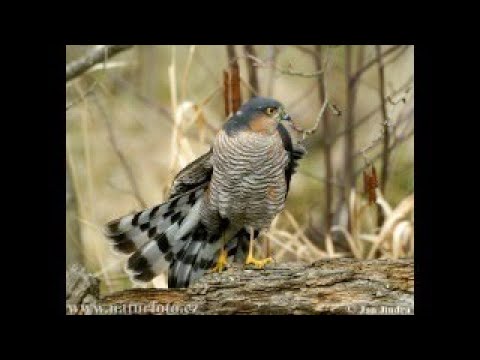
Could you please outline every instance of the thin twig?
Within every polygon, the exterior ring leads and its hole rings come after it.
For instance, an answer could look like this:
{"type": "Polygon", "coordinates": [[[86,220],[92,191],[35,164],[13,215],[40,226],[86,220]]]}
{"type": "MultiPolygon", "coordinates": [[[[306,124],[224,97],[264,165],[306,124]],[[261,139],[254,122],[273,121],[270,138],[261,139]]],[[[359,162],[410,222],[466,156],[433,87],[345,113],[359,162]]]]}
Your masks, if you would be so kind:
{"type": "Polygon", "coordinates": [[[110,58],[119,53],[128,49],[134,45],[106,45],[102,47],[96,47],[87,52],[85,55],[78,59],[73,61],[66,65],[66,80],[67,82],[82,74],[92,67],[97,63],[104,62],[106,58],[110,58]]]}
{"type": "MultiPolygon", "coordinates": [[[[380,185],[380,189],[382,194],[386,194],[386,185],[388,177],[389,165],[389,149],[390,137],[388,120],[387,107],[385,99],[385,75],[383,62],[381,54],[381,46],[377,44],[376,48],[376,52],[378,60],[379,91],[380,101],[381,99],[382,111],[383,135],[383,150],[381,174],[380,185]]],[[[382,211],[378,211],[378,226],[380,227],[384,219],[382,211]]]]}
{"type": "Polygon", "coordinates": [[[401,45],[396,45],[389,48],[389,49],[384,52],[380,54],[377,53],[377,56],[373,59],[368,62],[354,73],[351,77],[351,82],[355,82],[369,69],[379,61],[379,60],[384,58],[392,53],[398,49],[401,48],[401,45]]]}
{"type": "Polygon", "coordinates": [[[199,47],[199,48],[196,52],[195,60],[197,64],[199,64],[205,71],[212,80],[214,82],[219,84],[220,85],[221,83],[218,78],[218,76],[217,72],[213,70],[203,56],[201,51],[202,47],[199,47]]]}
{"type": "Polygon", "coordinates": [[[320,76],[324,73],[324,69],[312,73],[308,73],[294,70],[290,69],[284,69],[277,67],[274,63],[265,61],[251,55],[246,55],[242,57],[240,56],[235,59],[235,60],[243,58],[248,58],[253,60],[256,62],[252,65],[261,68],[271,68],[284,75],[292,76],[296,76],[308,78],[316,77],[320,76]]]}
{"type": "Polygon", "coordinates": [[[323,116],[327,108],[332,111],[334,115],[339,116],[341,115],[341,111],[334,105],[330,103],[326,85],[326,78],[328,66],[330,65],[330,52],[327,52],[323,66],[324,75],[322,76],[323,92],[324,90],[323,97],[324,102],[312,128],[305,130],[302,129],[303,141],[306,137],[311,135],[317,131],[318,127],[323,116]]]}
{"type": "Polygon", "coordinates": [[[318,59],[320,58],[318,52],[312,49],[310,49],[300,45],[293,45],[293,47],[305,53],[306,54],[310,55],[314,57],[314,59],[318,59]]]}
{"type": "Polygon", "coordinates": [[[68,104],[66,106],[66,111],[67,111],[74,106],[82,102],[85,98],[94,93],[95,88],[97,85],[98,83],[96,79],[82,95],[68,104]]]}
{"type": "Polygon", "coordinates": [[[107,73],[107,76],[117,85],[122,86],[128,88],[139,101],[150,107],[156,111],[156,112],[164,117],[169,121],[169,125],[171,126],[174,120],[172,115],[168,109],[149,97],[141,94],[131,83],[124,79],[120,76],[115,74],[107,73]]]}
{"type": "MultiPolygon", "coordinates": [[[[412,136],[414,135],[414,129],[412,129],[412,130],[405,134],[397,137],[395,139],[389,147],[389,151],[390,153],[398,146],[407,140],[412,136]]],[[[369,159],[369,164],[365,164],[361,167],[355,172],[355,176],[357,177],[362,174],[363,170],[378,159],[382,157],[384,155],[381,153],[379,153],[373,157],[369,159]]]]}
{"type": "Polygon", "coordinates": [[[309,136],[313,134],[317,131],[318,127],[326,109],[329,102],[329,101],[327,98],[324,102],[322,107],[316,119],[314,124],[311,128],[307,130],[303,130],[303,139],[304,139],[308,136],[309,136]]]}
{"type": "Polygon", "coordinates": [[[397,54],[387,61],[384,61],[384,67],[385,67],[391,64],[396,62],[406,51],[411,46],[409,45],[405,45],[407,46],[403,46],[399,52],[397,54]]]}
{"type": "Polygon", "coordinates": [[[402,124],[410,119],[409,115],[402,117],[393,124],[388,120],[381,124],[381,131],[379,131],[377,136],[365,147],[353,155],[354,159],[362,155],[366,160],[366,165],[371,164],[371,160],[367,160],[366,153],[368,152],[378,145],[383,142],[385,133],[385,126],[390,133],[390,127],[394,128],[398,128],[402,124]]]}
{"type": "MultiPolygon", "coordinates": [[[[200,117],[203,111],[202,108],[206,106],[219,92],[222,88],[223,87],[218,86],[217,87],[207,94],[207,96],[196,104],[197,107],[191,121],[192,124],[196,122],[200,117]]],[[[215,134],[217,133],[219,129],[210,123],[204,117],[204,123],[209,130],[210,130],[215,134]]],[[[186,129],[189,126],[185,126],[186,129]]]]}
{"type": "MultiPolygon", "coordinates": [[[[397,96],[401,93],[407,94],[410,90],[413,82],[413,75],[406,83],[401,86],[395,91],[385,99],[387,102],[390,97],[390,99],[397,96]]],[[[354,123],[354,129],[360,126],[365,123],[373,116],[379,111],[381,110],[381,104],[366,114],[354,123]]],[[[333,142],[337,141],[341,137],[347,132],[348,128],[339,131],[335,136],[333,142]]],[[[397,102],[402,101],[405,96],[397,102]]],[[[396,105],[392,100],[392,104],[396,105]]]]}
{"type": "Polygon", "coordinates": [[[119,159],[124,170],[126,174],[132,189],[135,198],[138,202],[144,209],[147,205],[140,194],[134,174],[128,163],[127,159],[121,150],[117,142],[109,115],[104,108],[98,99],[94,95],[93,99],[101,113],[104,119],[108,135],[109,140],[115,153],[119,159]]]}

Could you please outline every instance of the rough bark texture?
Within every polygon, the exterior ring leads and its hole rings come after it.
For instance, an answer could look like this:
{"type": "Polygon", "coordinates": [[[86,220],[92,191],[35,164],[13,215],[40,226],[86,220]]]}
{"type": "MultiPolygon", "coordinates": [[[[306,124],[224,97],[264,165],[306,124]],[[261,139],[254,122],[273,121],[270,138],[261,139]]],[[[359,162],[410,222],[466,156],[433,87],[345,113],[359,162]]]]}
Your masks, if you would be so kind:
{"type": "Polygon", "coordinates": [[[98,303],[106,307],[120,307],[132,304],[137,304],[129,309],[128,313],[181,313],[184,308],[186,313],[203,314],[371,314],[375,313],[392,314],[414,314],[414,277],[413,260],[381,260],[361,261],[350,259],[320,260],[312,264],[294,263],[284,263],[268,267],[264,270],[246,269],[235,266],[220,274],[208,274],[189,289],[135,289],[119,292],[100,299],[98,303]]]}
{"type": "Polygon", "coordinates": [[[66,301],[67,305],[76,305],[96,303],[99,297],[99,281],[86,271],[84,267],[77,264],[74,264],[67,269],[66,276],[66,301]]]}

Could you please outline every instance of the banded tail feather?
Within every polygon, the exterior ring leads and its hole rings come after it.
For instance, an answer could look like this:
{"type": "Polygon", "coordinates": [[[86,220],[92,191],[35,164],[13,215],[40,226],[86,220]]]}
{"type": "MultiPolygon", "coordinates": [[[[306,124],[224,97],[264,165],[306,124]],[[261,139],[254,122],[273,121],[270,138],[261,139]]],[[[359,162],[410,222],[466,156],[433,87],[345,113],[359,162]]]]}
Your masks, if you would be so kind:
{"type": "Polygon", "coordinates": [[[219,256],[225,239],[233,236],[228,220],[221,219],[217,230],[213,233],[209,232],[204,225],[200,222],[194,230],[190,232],[190,236],[184,243],[184,245],[177,254],[169,269],[168,288],[187,287],[202,276],[207,270],[214,267],[219,256]]]}
{"type": "MultiPolygon", "coordinates": [[[[229,257],[234,256],[234,261],[244,263],[247,256],[250,236],[244,227],[236,233],[230,233],[228,223],[222,224],[218,233],[212,235],[204,232],[202,223],[197,227],[183,247],[177,254],[169,269],[168,288],[187,287],[198,279],[209,269],[214,267],[222,249],[223,240],[219,237],[227,238],[232,237],[224,247],[229,257]]],[[[258,238],[259,232],[255,230],[254,237],[258,238]]]]}
{"type": "Polygon", "coordinates": [[[207,184],[198,187],[154,207],[114,220],[107,224],[106,236],[110,239],[114,249],[124,254],[132,254],[127,262],[126,271],[134,281],[148,282],[168,268],[168,264],[174,260],[177,254],[190,239],[193,234],[199,234],[194,230],[198,228],[200,217],[200,207],[207,184]]]}
{"type": "MultiPolygon", "coordinates": [[[[215,234],[208,234],[204,229],[203,224],[200,223],[196,229],[191,234],[190,238],[184,242],[184,245],[170,265],[168,283],[168,288],[187,287],[198,279],[209,269],[214,267],[219,256],[224,242],[220,237],[225,239],[232,238],[225,244],[225,249],[229,257],[233,256],[234,262],[244,263],[247,256],[250,236],[247,230],[243,228],[236,233],[231,233],[232,229],[228,228],[228,223],[224,223],[220,226],[220,230],[215,234]]],[[[254,231],[254,238],[258,237],[259,231],[254,231]]]]}
{"type": "Polygon", "coordinates": [[[124,254],[129,254],[136,251],[158,235],[168,231],[172,225],[176,225],[181,226],[185,218],[192,208],[202,196],[205,190],[205,186],[200,186],[186,193],[170,199],[166,202],[145,210],[113,220],[106,225],[106,235],[110,240],[115,250],[124,254]]]}

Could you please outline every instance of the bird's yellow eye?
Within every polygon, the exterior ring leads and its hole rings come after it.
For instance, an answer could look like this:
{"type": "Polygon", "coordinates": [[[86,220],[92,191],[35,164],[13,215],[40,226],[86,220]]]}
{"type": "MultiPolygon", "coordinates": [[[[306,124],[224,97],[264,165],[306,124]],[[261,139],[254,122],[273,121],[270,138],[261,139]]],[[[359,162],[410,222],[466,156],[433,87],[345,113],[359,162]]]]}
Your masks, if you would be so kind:
{"type": "Polygon", "coordinates": [[[276,110],[276,109],[272,107],[268,107],[267,109],[266,107],[266,114],[268,115],[272,115],[276,110]]]}

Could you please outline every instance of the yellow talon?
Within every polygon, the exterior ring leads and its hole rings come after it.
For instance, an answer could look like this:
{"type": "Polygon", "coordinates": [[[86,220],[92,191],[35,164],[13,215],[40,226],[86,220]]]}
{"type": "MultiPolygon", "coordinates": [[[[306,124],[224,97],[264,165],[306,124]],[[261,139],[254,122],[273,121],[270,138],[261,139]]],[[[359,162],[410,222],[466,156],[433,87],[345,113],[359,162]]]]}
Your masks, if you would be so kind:
{"type": "Polygon", "coordinates": [[[256,268],[261,269],[263,269],[267,263],[274,261],[271,257],[259,260],[254,258],[253,255],[254,230],[253,228],[252,228],[249,229],[250,234],[249,249],[248,254],[245,263],[245,265],[253,264],[256,268]]]}
{"type": "Polygon", "coordinates": [[[227,252],[223,249],[222,249],[218,258],[216,266],[210,271],[214,272],[218,272],[221,273],[228,264],[228,256],[227,252]]]}
{"type": "Polygon", "coordinates": [[[249,253],[249,255],[246,260],[245,264],[247,265],[252,264],[257,268],[259,269],[263,269],[267,263],[273,262],[273,259],[270,257],[260,260],[253,258],[249,253]]]}

